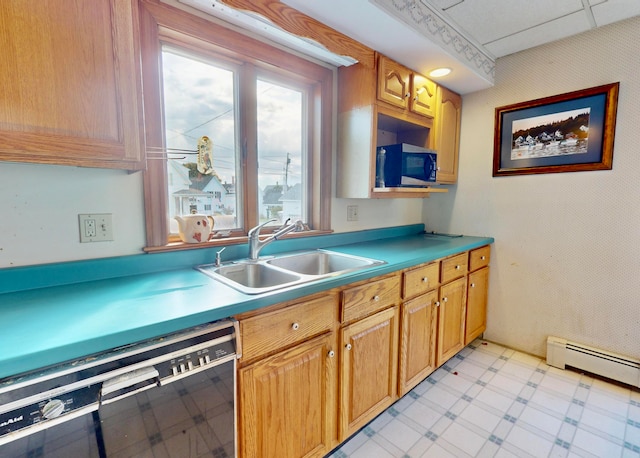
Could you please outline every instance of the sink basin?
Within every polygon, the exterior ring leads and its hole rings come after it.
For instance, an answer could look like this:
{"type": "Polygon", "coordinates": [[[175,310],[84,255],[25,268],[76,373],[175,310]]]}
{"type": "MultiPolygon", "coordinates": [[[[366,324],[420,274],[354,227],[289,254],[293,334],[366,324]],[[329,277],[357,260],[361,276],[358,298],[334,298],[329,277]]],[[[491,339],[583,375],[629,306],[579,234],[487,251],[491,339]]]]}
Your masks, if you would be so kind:
{"type": "Polygon", "coordinates": [[[333,275],[381,264],[384,262],[371,259],[323,250],[312,251],[283,256],[268,260],[267,264],[276,266],[299,274],[316,276],[333,275]]]}
{"type": "Polygon", "coordinates": [[[212,264],[195,267],[201,272],[246,294],[259,294],[285,288],[328,277],[335,276],[386,263],[382,261],[325,250],[315,250],[303,252],[281,255],[256,261],[242,260],[219,266],[212,264]]]}
{"type": "Polygon", "coordinates": [[[249,294],[258,294],[292,285],[302,280],[302,277],[292,272],[287,272],[274,268],[262,263],[256,263],[240,262],[237,263],[216,267],[212,265],[200,266],[198,270],[243,292],[249,294]]]}

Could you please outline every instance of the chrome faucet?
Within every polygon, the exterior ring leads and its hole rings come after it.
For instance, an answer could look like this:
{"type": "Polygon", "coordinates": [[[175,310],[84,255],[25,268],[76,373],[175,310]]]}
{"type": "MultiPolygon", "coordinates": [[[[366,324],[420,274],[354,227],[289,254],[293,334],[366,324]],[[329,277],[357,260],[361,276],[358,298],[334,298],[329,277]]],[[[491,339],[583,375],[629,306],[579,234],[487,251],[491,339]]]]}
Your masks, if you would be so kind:
{"type": "Polygon", "coordinates": [[[263,247],[276,240],[280,237],[292,231],[300,232],[304,230],[304,225],[302,221],[298,220],[292,224],[286,225],[291,219],[286,220],[282,228],[261,242],[259,238],[261,228],[265,225],[278,220],[276,219],[272,219],[253,228],[248,232],[249,244],[249,259],[254,261],[258,259],[259,253],[263,247]]]}

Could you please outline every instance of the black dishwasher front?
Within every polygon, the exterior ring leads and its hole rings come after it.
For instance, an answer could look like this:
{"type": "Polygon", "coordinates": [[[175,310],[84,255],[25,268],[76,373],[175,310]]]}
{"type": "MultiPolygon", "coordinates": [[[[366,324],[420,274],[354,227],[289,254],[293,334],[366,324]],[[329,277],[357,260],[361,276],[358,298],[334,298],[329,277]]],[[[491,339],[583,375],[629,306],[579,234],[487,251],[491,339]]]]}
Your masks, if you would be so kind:
{"type": "Polygon", "coordinates": [[[201,456],[236,457],[236,422],[235,403],[236,340],[237,321],[223,320],[162,337],[129,345],[38,371],[0,380],[0,458],[39,457],[197,457],[201,456]]]}

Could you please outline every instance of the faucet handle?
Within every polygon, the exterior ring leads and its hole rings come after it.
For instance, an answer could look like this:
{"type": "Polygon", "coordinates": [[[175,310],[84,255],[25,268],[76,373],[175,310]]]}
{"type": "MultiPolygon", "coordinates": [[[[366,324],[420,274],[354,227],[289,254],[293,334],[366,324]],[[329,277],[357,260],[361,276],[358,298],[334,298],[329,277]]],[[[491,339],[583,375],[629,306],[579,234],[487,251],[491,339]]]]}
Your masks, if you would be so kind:
{"type": "Polygon", "coordinates": [[[270,223],[277,221],[278,220],[274,218],[260,224],[249,230],[248,235],[250,237],[254,236],[259,236],[261,228],[270,223]]]}
{"type": "Polygon", "coordinates": [[[223,248],[216,252],[215,265],[217,267],[219,267],[221,264],[221,254],[226,248],[227,247],[223,247],[223,248]]]}

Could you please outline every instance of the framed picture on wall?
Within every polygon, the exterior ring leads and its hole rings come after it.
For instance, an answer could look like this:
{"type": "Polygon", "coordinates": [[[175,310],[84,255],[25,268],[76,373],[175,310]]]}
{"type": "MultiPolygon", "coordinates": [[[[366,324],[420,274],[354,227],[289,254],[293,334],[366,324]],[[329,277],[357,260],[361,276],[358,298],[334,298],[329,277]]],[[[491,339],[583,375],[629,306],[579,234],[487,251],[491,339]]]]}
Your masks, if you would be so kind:
{"type": "Polygon", "coordinates": [[[493,176],[517,175],[596,170],[607,170],[612,168],[613,151],[619,82],[496,108],[493,167],[493,176]]]}

